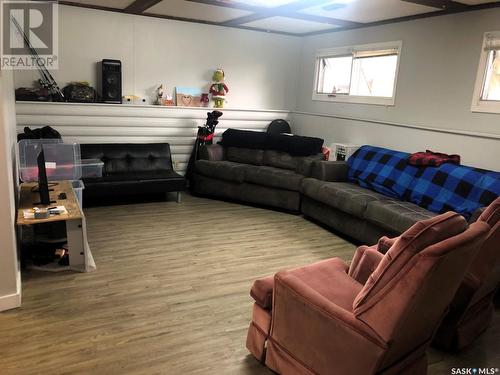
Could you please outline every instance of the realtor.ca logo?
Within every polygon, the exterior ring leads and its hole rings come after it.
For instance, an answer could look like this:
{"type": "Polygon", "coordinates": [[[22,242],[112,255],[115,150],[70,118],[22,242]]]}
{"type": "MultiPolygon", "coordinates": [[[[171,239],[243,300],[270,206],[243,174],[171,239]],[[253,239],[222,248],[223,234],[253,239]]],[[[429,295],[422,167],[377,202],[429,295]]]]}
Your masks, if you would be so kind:
{"type": "Polygon", "coordinates": [[[451,374],[454,375],[494,375],[499,373],[499,368],[492,367],[486,368],[488,367],[481,368],[477,367],[465,367],[463,368],[452,368],[451,370],[451,374]]]}
{"type": "Polygon", "coordinates": [[[56,1],[29,1],[5,0],[0,2],[1,6],[0,10],[1,24],[0,69],[12,69],[33,70],[38,69],[42,66],[49,70],[58,68],[58,6],[56,1]]]}

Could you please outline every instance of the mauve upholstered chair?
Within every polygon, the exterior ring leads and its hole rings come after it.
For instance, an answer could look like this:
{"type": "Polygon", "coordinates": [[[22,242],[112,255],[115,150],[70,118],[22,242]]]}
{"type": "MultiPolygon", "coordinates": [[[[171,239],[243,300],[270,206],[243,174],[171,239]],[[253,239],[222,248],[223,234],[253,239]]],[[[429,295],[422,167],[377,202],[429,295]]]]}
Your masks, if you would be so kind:
{"type": "Polygon", "coordinates": [[[491,228],[486,239],[472,263],[450,306],[450,310],[444,319],[436,334],[433,345],[438,348],[456,351],[462,349],[472,343],[480,334],[486,330],[491,321],[494,311],[494,296],[499,286],[500,280],[500,196],[483,212],[478,221],[486,222],[491,228]]]}
{"type": "Polygon", "coordinates": [[[426,350],[455,293],[480,245],[488,235],[489,225],[481,221],[468,227],[464,218],[456,213],[449,212],[417,223],[396,239],[385,255],[365,246],[358,249],[350,268],[338,257],[288,271],[279,272],[274,277],[257,280],[250,293],[255,300],[252,320],[247,337],[247,347],[255,357],[280,374],[425,374],[427,370],[426,350]]]}

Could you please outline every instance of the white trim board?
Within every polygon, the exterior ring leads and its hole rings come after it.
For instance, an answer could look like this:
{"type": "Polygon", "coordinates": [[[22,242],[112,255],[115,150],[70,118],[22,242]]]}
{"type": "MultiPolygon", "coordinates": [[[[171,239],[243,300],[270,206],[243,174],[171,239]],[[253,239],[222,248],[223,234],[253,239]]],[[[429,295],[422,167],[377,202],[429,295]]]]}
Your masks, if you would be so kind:
{"type": "Polygon", "coordinates": [[[21,293],[17,293],[13,294],[4,296],[0,296],[0,312],[20,307],[21,305],[21,293]]]}
{"type": "Polygon", "coordinates": [[[336,115],[320,113],[304,112],[298,111],[294,111],[293,114],[312,116],[321,117],[325,117],[337,119],[356,121],[368,123],[414,129],[425,131],[443,133],[473,137],[492,139],[500,139],[500,134],[487,133],[479,132],[473,132],[464,130],[454,129],[450,129],[438,127],[432,127],[399,123],[394,122],[390,122],[379,120],[336,115]]]}

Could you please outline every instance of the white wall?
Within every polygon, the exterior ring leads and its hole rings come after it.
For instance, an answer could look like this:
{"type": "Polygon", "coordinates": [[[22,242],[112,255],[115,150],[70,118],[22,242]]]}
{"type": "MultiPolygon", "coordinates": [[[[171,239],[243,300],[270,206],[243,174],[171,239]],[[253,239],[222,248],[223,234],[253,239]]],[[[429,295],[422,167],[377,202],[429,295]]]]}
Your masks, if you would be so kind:
{"type": "MultiPolygon", "coordinates": [[[[294,105],[295,99],[293,93],[296,87],[300,45],[300,38],[198,24],[92,10],[60,5],[59,44],[59,70],[52,73],[61,87],[71,81],[85,80],[96,86],[96,62],[104,58],[121,59],[123,66],[123,95],[153,96],[158,83],[164,83],[171,92],[177,86],[198,87],[207,90],[214,69],[221,67],[225,70],[226,78],[230,91],[227,97],[227,108],[251,108],[288,109],[294,105]]],[[[22,71],[15,74],[16,87],[32,85],[32,81],[38,79],[37,71],[22,71]]]]}
{"type": "Polygon", "coordinates": [[[470,109],[484,32],[500,29],[500,8],[480,11],[430,18],[375,27],[306,37],[302,41],[301,69],[296,108],[298,112],[332,115],[333,117],[299,114],[294,117],[296,132],[324,137],[327,142],[367,143],[409,151],[419,151],[428,148],[462,155],[464,164],[500,170],[500,114],[472,113],[470,109]],[[311,97],[313,85],[316,49],[389,41],[402,40],[403,44],[395,103],[394,107],[312,101],[311,97]],[[344,119],[353,118],[411,125],[431,129],[425,130],[405,128],[377,123],[344,119]],[[471,135],[455,135],[448,133],[431,131],[432,129],[466,133],[471,135]]]}
{"type": "Polygon", "coordinates": [[[0,71],[0,208],[0,311],[20,306],[21,296],[20,276],[17,249],[17,243],[15,229],[15,218],[17,187],[17,181],[15,161],[16,127],[13,88],[13,77],[11,71],[0,71]]]}

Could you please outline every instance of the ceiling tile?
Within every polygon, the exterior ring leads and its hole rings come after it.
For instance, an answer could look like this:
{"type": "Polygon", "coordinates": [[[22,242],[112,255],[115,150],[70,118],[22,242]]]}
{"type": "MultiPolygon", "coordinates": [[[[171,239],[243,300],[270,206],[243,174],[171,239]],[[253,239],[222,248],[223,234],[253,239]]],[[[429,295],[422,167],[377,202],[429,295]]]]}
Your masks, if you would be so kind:
{"type": "Polygon", "coordinates": [[[295,0],[232,0],[231,3],[239,3],[247,5],[266,7],[270,8],[288,4],[297,1],[295,0]]]}
{"type": "Polygon", "coordinates": [[[230,8],[221,7],[181,0],[165,0],[146,10],[145,13],[177,17],[184,18],[217,22],[222,22],[251,14],[251,12],[230,8]]]}
{"type": "Polygon", "coordinates": [[[124,9],[134,2],[134,0],[106,0],[105,2],[101,0],[69,0],[68,2],[79,4],[98,6],[103,6],[111,8],[120,9],[124,9]]]}
{"type": "Polygon", "coordinates": [[[332,1],[328,4],[301,10],[302,13],[334,18],[356,22],[366,23],[426,13],[440,10],[441,9],[398,0],[341,0],[332,1]]]}
{"type": "Polygon", "coordinates": [[[246,26],[253,27],[265,30],[286,32],[298,34],[336,28],[334,25],[314,22],[299,19],[295,19],[284,17],[276,16],[247,23],[242,26],[246,26]]]}

